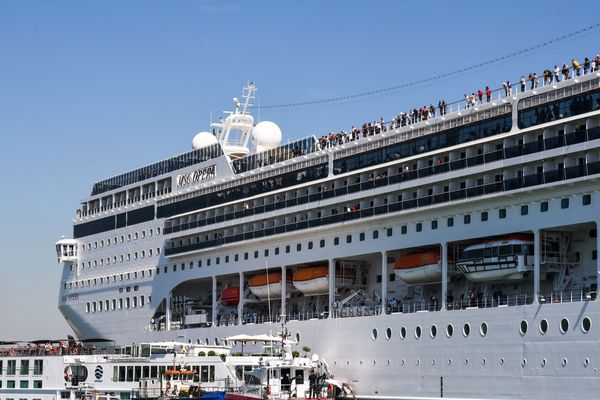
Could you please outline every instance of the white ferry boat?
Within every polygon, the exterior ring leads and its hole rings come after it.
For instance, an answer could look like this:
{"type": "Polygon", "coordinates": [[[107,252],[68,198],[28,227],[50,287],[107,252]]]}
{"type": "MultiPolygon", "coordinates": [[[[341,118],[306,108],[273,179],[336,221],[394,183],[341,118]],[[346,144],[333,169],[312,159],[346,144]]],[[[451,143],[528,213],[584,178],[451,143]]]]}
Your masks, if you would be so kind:
{"type": "Polygon", "coordinates": [[[48,341],[38,341],[33,343],[0,342],[0,367],[2,382],[0,393],[1,398],[28,398],[44,400],[57,399],[83,400],[146,399],[190,397],[192,387],[197,399],[203,393],[219,394],[222,399],[225,392],[239,388],[244,382],[244,375],[260,367],[265,360],[276,359],[275,355],[255,356],[230,355],[230,346],[171,342],[131,344],[124,346],[118,346],[96,339],[80,342],[72,340],[55,343],[48,341]]]}
{"type": "MultiPolygon", "coordinates": [[[[542,399],[589,398],[600,391],[599,310],[596,294],[600,272],[597,250],[600,207],[600,72],[587,70],[557,82],[552,75],[541,86],[518,93],[494,91],[489,100],[450,104],[440,112],[403,115],[390,122],[364,125],[362,129],[282,143],[280,129],[270,121],[257,122],[249,112],[256,88],[250,83],[230,114],[193,138],[193,150],[95,183],[75,215],[73,237],[60,239],[56,245],[62,269],[59,308],[79,339],[102,338],[122,345],[134,342],[170,340],[214,343],[227,335],[264,333],[266,325],[285,315],[298,343],[294,349],[311,348],[327,360],[334,376],[346,379],[360,399],[542,399]],[[406,255],[435,252],[415,280],[399,273],[406,255]],[[281,285],[278,291],[265,290],[270,277],[281,285]]],[[[3,374],[1,400],[21,398],[18,387],[6,391],[8,377],[3,374]]]]}

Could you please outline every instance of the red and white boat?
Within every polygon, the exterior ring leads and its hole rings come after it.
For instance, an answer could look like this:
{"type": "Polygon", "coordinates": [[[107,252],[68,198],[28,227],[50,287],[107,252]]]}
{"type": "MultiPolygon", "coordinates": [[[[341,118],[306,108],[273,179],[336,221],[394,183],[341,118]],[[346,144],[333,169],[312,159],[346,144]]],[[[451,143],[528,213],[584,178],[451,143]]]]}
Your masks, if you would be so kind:
{"type": "Polygon", "coordinates": [[[441,282],[441,267],[439,251],[428,251],[409,254],[400,257],[395,261],[394,272],[398,278],[409,284],[423,284],[441,282]]]}
{"type": "MultiPolygon", "coordinates": [[[[293,275],[293,286],[305,295],[319,295],[328,293],[328,289],[329,271],[328,266],[323,266],[307,267],[296,270],[293,275]]],[[[336,269],[336,287],[340,287],[350,285],[354,279],[354,270],[350,268],[343,268],[338,266],[336,269]]]]}
{"type": "MultiPolygon", "coordinates": [[[[281,298],[282,292],[282,278],[281,273],[274,272],[272,273],[257,275],[251,278],[249,282],[249,288],[252,294],[262,300],[265,300],[269,298],[281,298]]],[[[286,286],[291,287],[291,279],[287,278],[286,286]]]]}
{"type": "Polygon", "coordinates": [[[240,286],[231,286],[222,290],[221,295],[221,301],[224,305],[232,307],[236,307],[239,303],[240,297],[240,286]]]}

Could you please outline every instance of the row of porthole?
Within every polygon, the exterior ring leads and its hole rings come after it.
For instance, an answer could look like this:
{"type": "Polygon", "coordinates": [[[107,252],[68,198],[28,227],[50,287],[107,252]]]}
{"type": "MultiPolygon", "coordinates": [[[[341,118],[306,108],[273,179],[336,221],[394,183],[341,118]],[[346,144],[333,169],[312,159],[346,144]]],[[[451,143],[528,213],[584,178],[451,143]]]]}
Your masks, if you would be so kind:
{"type": "MultiPolygon", "coordinates": [[[[482,337],[486,336],[488,332],[488,326],[486,322],[482,322],[480,326],[479,332],[482,337]]],[[[471,326],[468,322],[463,325],[462,333],[464,337],[468,337],[471,332],[471,326]]],[[[454,327],[452,324],[448,324],[446,328],[446,336],[449,338],[453,336],[454,332],[454,327]]],[[[435,338],[438,333],[438,329],[436,325],[432,325],[429,330],[429,334],[431,338],[435,338]]],[[[423,333],[422,327],[418,325],[415,329],[414,335],[416,339],[420,339],[423,333]]],[[[400,339],[404,340],[407,335],[407,328],[404,326],[402,326],[399,333],[400,339]]],[[[388,327],[385,331],[385,336],[388,341],[392,338],[392,328],[388,327]]],[[[378,336],[378,332],[377,328],[373,328],[372,332],[371,337],[373,341],[377,340],[378,336]]]]}
{"type": "MultiPolygon", "coordinates": [[[[592,324],[592,320],[588,317],[584,317],[581,322],[580,327],[583,333],[587,333],[591,330],[592,324]]],[[[562,334],[566,334],[568,332],[570,324],[569,320],[566,318],[562,318],[559,325],[559,329],[562,334]]],[[[542,319],[539,323],[538,329],[541,334],[547,334],[549,327],[549,323],[547,319],[542,319]]],[[[526,320],[522,320],[519,328],[521,335],[525,335],[528,330],[528,323],[526,320]]]]}
{"type": "MultiPolygon", "coordinates": [[[[585,358],[583,361],[583,365],[586,369],[590,364],[590,358],[585,358]]],[[[566,367],[568,363],[568,359],[566,357],[561,360],[562,367],[566,367]]],[[[521,361],[521,365],[524,369],[528,362],[527,358],[523,358],[521,361]]],[[[540,362],[541,367],[544,368],[547,363],[547,359],[543,358],[540,362]]],[[[502,366],[505,364],[505,360],[503,357],[499,359],[499,365],[502,366]]],[[[488,360],[484,357],[481,361],[482,366],[485,366],[488,360]]],[[[406,365],[406,360],[401,358],[400,363],[401,367],[406,365]]],[[[469,358],[464,358],[464,366],[468,365],[470,361],[469,358]]],[[[436,365],[436,359],[431,359],[431,365],[434,366],[436,365]]],[[[448,359],[447,363],[449,367],[453,363],[452,359],[448,359]]],[[[415,360],[415,365],[418,366],[420,365],[420,359],[415,360]]],[[[374,367],[378,363],[373,359],[371,363],[374,367]]],[[[386,365],[389,366],[391,365],[391,360],[386,360],[386,365]]],[[[349,360],[345,362],[347,366],[350,366],[350,362],[349,360]]],[[[362,360],[359,360],[359,366],[364,364],[362,360]]],[[[597,372],[597,368],[592,369],[595,375],[597,372]]],[[[337,366],[337,361],[334,361],[334,366],[337,366]]]]}

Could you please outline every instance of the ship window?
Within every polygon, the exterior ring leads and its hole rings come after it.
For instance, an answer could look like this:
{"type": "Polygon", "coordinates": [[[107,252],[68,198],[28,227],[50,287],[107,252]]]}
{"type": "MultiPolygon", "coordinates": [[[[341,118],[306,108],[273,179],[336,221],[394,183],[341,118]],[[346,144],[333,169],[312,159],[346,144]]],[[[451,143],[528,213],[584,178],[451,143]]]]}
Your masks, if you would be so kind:
{"type": "Polygon", "coordinates": [[[422,331],[421,327],[419,326],[418,325],[415,329],[415,338],[419,339],[421,337],[422,331]]]}
{"type": "Polygon", "coordinates": [[[401,327],[400,332],[400,337],[401,339],[405,339],[407,331],[405,327],[403,327],[405,326],[401,327]]]}
{"type": "Polygon", "coordinates": [[[480,327],[480,333],[482,337],[486,336],[488,331],[488,326],[486,322],[483,322],[480,327]]]}
{"type": "Polygon", "coordinates": [[[21,389],[25,389],[29,387],[29,382],[26,380],[22,380],[19,382],[19,386],[21,389]]]}
{"type": "Polygon", "coordinates": [[[302,250],[302,246],[301,243],[297,243],[296,247],[296,251],[298,251],[298,252],[302,250]]]}
{"type": "Polygon", "coordinates": [[[334,240],[334,245],[337,245],[335,246],[339,245],[339,237],[335,237],[334,240]]]}
{"type": "Polygon", "coordinates": [[[391,339],[392,333],[392,329],[388,327],[387,329],[386,327],[386,339],[389,340],[391,339]]]}
{"type": "Polygon", "coordinates": [[[452,324],[448,324],[446,328],[446,334],[448,338],[452,337],[454,328],[452,324]]]}
{"type": "Polygon", "coordinates": [[[469,215],[464,215],[464,224],[470,224],[471,220],[471,216],[469,215]]]}
{"type": "Polygon", "coordinates": [[[379,231],[378,230],[374,230],[372,234],[373,239],[378,239],[379,235],[379,231]]]}
{"type": "Polygon", "coordinates": [[[521,205],[521,215],[527,215],[528,213],[528,207],[527,205],[523,205],[522,207],[521,205]]]}
{"type": "Polygon", "coordinates": [[[237,262],[239,261],[239,256],[240,255],[236,254],[234,256],[234,261],[237,262]]]}
{"type": "Polygon", "coordinates": [[[248,260],[249,257],[248,252],[245,252],[244,255],[244,260],[248,260]]]}
{"type": "Polygon", "coordinates": [[[432,222],[431,220],[431,229],[434,230],[438,228],[438,222],[437,220],[433,220],[432,222]]]}
{"type": "Polygon", "coordinates": [[[197,261],[197,264],[198,268],[202,267],[202,261],[201,259],[197,261]]]}
{"type": "Polygon", "coordinates": [[[352,235],[347,235],[346,237],[346,241],[347,243],[351,243],[352,241],[352,235]]]}
{"type": "Polygon", "coordinates": [[[543,212],[547,212],[548,210],[548,202],[546,201],[542,202],[541,201],[540,207],[540,211],[543,212]]]}
{"type": "Polygon", "coordinates": [[[430,336],[433,338],[435,338],[437,334],[437,329],[436,325],[432,325],[430,329],[430,336]]]}
{"type": "Polygon", "coordinates": [[[569,321],[567,318],[563,318],[560,323],[560,330],[563,334],[567,332],[568,332],[569,326],[569,321]]]}
{"type": "Polygon", "coordinates": [[[407,233],[407,227],[406,225],[402,225],[401,228],[401,234],[403,234],[403,235],[407,233]]]}
{"type": "Polygon", "coordinates": [[[359,235],[359,241],[364,241],[365,239],[365,233],[363,232],[362,231],[359,235]]]}
{"type": "Polygon", "coordinates": [[[377,329],[375,327],[372,331],[372,335],[371,336],[373,341],[375,341],[377,339],[378,333],[377,329]]]}
{"type": "Polygon", "coordinates": [[[290,245],[286,245],[285,250],[286,253],[290,253],[291,250],[290,245]]]}
{"type": "Polygon", "coordinates": [[[463,335],[466,337],[468,337],[470,333],[470,325],[467,323],[465,323],[463,327],[463,335]]]}
{"type": "Polygon", "coordinates": [[[522,320],[520,324],[520,332],[523,336],[524,335],[526,334],[528,329],[528,325],[527,321],[523,320],[522,320]]]}
{"type": "Polygon", "coordinates": [[[320,247],[323,248],[325,247],[325,241],[326,240],[322,239],[320,241],[320,247]]]}
{"type": "Polygon", "coordinates": [[[387,236],[390,237],[391,237],[393,233],[393,229],[391,228],[387,228],[387,236]]]}
{"type": "Polygon", "coordinates": [[[488,221],[488,213],[489,212],[485,211],[481,213],[481,221],[483,222],[488,221]]]}
{"type": "Polygon", "coordinates": [[[569,206],[569,198],[564,198],[562,199],[561,200],[561,208],[564,209],[568,208],[569,206]]]}
{"type": "Polygon", "coordinates": [[[227,255],[225,257],[225,263],[229,263],[230,257],[231,256],[227,255]]]}
{"type": "Polygon", "coordinates": [[[255,259],[259,257],[259,253],[256,249],[256,251],[254,251],[254,257],[255,259]]]}
{"type": "Polygon", "coordinates": [[[416,226],[416,232],[421,232],[422,230],[422,223],[417,223],[416,226]]]}
{"type": "Polygon", "coordinates": [[[500,209],[499,212],[499,218],[502,219],[506,218],[506,209],[500,209]]]}
{"type": "Polygon", "coordinates": [[[548,327],[548,322],[546,319],[542,319],[540,322],[539,327],[540,333],[544,334],[547,333],[548,327]]]}
{"type": "Polygon", "coordinates": [[[269,249],[265,249],[264,252],[264,257],[268,257],[269,255],[269,249]]]}
{"type": "Polygon", "coordinates": [[[597,260],[597,250],[593,250],[592,253],[592,260],[597,260]]]}
{"type": "Polygon", "coordinates": [[[275,247],[274,251],[275,255],[279,255],[280,249],[279,251],[279,247],[275,247]]]}
{"type": "Polygon", "coordinates": [[[209,266],[211,265],[211,260],[209,257],[206,261],[206,265],[209,266]]]}
{"type": "Polygon", "coordinates": [[[590,205],[591,203],[591,196],[590,194],[586,194],[582,196],[582,204],[585,205],[590,205]]]}
{"type": "Polygon", "coordinates": [[[447,226],[449,227],[453,227],[454,225],[454,219],[453,217],[449,217],[447,220],[447,226]]]}
{"type": "Polygon", "coordinates": [[[589,317],[585,317],[582,321],[581,328],[584,333],[588,333],[590,331],[591,327],[591,320],[589,317]]]}

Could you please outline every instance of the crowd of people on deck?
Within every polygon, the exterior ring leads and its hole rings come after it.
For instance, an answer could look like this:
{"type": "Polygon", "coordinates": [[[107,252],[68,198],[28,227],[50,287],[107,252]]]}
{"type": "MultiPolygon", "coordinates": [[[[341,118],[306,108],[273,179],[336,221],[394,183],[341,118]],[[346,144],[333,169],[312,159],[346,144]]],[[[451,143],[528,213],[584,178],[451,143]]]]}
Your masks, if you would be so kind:
{"type": "MultiPolygon", "coordinates": [[[[433,104],[412,109],[407,112],[402,112],[392,117],[391,122],[384,122],[383,117],[378,121],[364,123],[360,128],[353,126],[349,132],[344,130],[323,135],[319,139],[319,147],[323,149],[338,146],[350,142],[358,141],[361,137],[364,138],[382,133],[387,131],[424,121],[447,114],[447,104],[444,100],[440,100],[436,108],[433,104]]],[[[542,76],[544,85],[570,79],[574,76],[579,76],[597,72],[600,68],[600,53],[593,58],[585,57],[582,65],[575,57],[571,62],[571,66],[564,62],[561,68],[555,64],[553,69],[544,70],[542,76]]],[[[480,104],[492,102],[493,91],[488,85],[483,89],[477,89],[470,94],[464,93],[464,109],[470,109],[480,104]]],[[[530,90],[538,88],[539,80],[537,73],[533,72],[526,77],[521,75],[519,83],[521,93],[525,92],[528,85],[530,90]]],[[[508,80],[502,83],[502,89],[505,97],[513,96],[512,83],[508,80]]]]}

